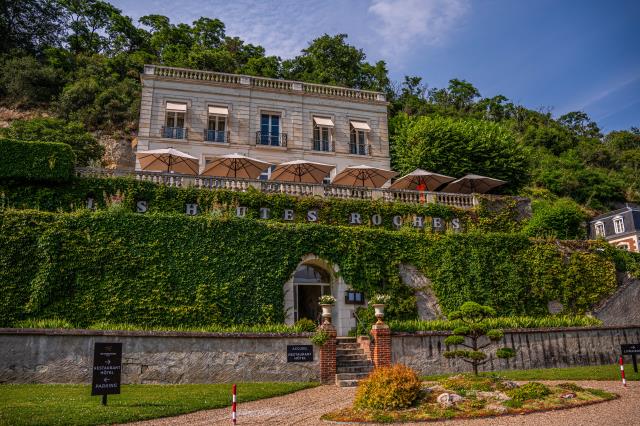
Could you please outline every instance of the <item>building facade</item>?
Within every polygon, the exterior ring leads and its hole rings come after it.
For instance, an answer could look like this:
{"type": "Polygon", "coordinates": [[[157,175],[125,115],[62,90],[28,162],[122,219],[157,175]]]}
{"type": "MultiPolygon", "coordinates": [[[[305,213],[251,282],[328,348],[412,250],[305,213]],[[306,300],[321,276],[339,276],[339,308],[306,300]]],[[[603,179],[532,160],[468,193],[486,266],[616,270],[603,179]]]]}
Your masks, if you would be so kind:
{"type": "Polygon", "coordinates": [[[387,119],[387,103],[382,93],[275,79],[146,65],[141,76],[142,94],[137,150],[146,150],[172,147],[199,158],[200,172],[211,158],[226,154],[239,153],[275,164],[301,159],[334,165],[333,175],[348,166],[363,164],[388,169],[390,165],[387,119]]]}
{"type": "Polygon", "coordinates": [[[628,205],[626,207],[595,217],[590,223],[590,234],[592,238],[603,238],[611,244],[622,249],[635,252],[640,252],[640,206],[628,205]]]}

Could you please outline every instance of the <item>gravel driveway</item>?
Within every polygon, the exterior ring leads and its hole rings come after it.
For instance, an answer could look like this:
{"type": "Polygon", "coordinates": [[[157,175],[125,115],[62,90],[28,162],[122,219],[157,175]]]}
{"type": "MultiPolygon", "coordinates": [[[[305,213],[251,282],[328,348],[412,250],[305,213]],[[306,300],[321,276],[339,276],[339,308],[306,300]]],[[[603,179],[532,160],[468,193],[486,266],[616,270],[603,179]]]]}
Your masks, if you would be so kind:
{"type": "MultiPolygon", "coordinates": [[[[584,407],[524,415],[508,416],[482,419],[421,423],[416,425],[449,425],[493,426],[510,425],[578,426],[595,425],[619,426],[640,425],[640,382],[631,382],[625,390],[619,382],[603,381],[579,381],[580,386],[599,388],[617,393],[622,397],[616,400],[584,407]]],[[[355,388],[340,388],[333,386],[321,386],[278,397],[261,400],[238,405],[238,425],[326,425],[330,423],[320,421],[319,417],[326,412],[351,405],[355,392],[355,388]]],[[[163,425],[187,425],[191,426],[230,425],[230,408],[201,411],[185,415],[136,423],[132,423],[140,426],[163,425]]],[[[543,381],[549,384],[559,383],[543,381]]]]}

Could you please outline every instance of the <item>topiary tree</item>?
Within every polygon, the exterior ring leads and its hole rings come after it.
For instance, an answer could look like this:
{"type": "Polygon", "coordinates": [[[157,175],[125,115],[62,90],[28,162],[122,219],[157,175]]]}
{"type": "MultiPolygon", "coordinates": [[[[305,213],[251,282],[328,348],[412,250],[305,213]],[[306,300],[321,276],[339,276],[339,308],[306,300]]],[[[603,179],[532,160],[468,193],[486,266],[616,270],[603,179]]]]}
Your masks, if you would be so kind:
{"type": "MultiPolygon", "coordinates": [[[[448,336],[445,340],[445,345],[462,346],[468,349],[462,350],[445,351],[444,356],[447,358],[458,358],[472,365],[474,374],[478,376],[478,366],[482,365],[488,362],[487,356],[482,350],[491,345],[491,342],[498,341],[503,338],[504,332],[499,329],[492,329],[487,319],[497,316],[495,310],[488,306],[484,306],[474,302],[467,302],[462,305],[458,311],[452,312],[449,316],[449,320],[458,320],[463,324],[452,331],[452,335],[448,336]],[[483,338],[488,339],[488,342],[482,343],[483,338]]],[[[510,348],[502,348],[497,350],[496,356],[500,358],[509,358],[515,356],[514,350],[510,348]]]]}

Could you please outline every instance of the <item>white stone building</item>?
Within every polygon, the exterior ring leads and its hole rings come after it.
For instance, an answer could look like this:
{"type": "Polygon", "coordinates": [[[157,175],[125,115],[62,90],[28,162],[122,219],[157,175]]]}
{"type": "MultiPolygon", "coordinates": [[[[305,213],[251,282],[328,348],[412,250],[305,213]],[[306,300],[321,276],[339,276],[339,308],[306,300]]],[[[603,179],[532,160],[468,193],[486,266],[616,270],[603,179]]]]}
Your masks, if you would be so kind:
{"type": "Polygon", "coordinates": [[[332,175],[351,165],[363,164],[389,169],[390,165],[387,119],[387,103],[382,93],[307,83],[248,76],[147,65],[142,76],[142,96],[137,150],[145,150],[171,147],[190,154],[199,159],[201,172],[208,160],[219,155],[239,153],[275,164],[300,159],[336,165],[332,175]]]}

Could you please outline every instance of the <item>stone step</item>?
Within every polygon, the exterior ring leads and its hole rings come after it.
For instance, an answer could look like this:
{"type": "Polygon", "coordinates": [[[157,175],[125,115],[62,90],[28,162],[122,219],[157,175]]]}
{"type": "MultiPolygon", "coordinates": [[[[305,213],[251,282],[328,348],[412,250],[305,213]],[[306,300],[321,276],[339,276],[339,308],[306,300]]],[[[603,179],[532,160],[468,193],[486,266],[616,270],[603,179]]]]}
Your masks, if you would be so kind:
{"type": "Polygon", "coordinates": [[[336,344],[338,348],[345,348],[347,347],[352,348],[356,348],[360,347],[360,344],[356,342],[343,342],[337,341],[336,344]]]}
{"type": "Polygon", "coordinates": [[[336,382],[337,386],[342,387],[356,387],[358,384],[358,380],[337,380],[336,382]]]}
{"type": "Polygon", "coordinates": [[[368,373],[372,371],[373,370],[372,366],[366,366],[360,365],[358,366],[337,366],[336,369],[336,373],[340,374],[345,373],[368,373]]]}
{"type": "Polygon", "coordinates": [[[355,353],[353,354],[340,354],[336,356],[336,360],[339,364],[341,361],[362,360],[367,360],[367,357],[363,354],[359,354],[355,353]]]}
{"type": "Polygon", "coordinates": [[[364,354],[364,350],[360,348],[348,349],[341,348],[337,348],[336,353],[339,354],[364,354]]]}
{"type": "Polygon", "coordinates": [[[337,351],[363,351],[364,349],[357,345],[352,346],[342,345],[337,345],[336,348],[337,351]]]}
{"type": "Polygon", "coordinates": [[[369,372],[364,372],[360,373],[340,373],[336,374],[336,380],[358,380],[366,378],[369,374],[369,372]]]}
{"type": "Polygon", "coordinates": [[[360,358],[353,358],[336,360],[336,365],[339,366],[367,366],[372,365],[371,361],[367,359],[364,357],[360,358]]]}
{"type": "Polygon", "coordinates": [[[355,337],[338,337],[336,338],[337,344],[348,343],[356,343],[357,341],[355,337]]]}

